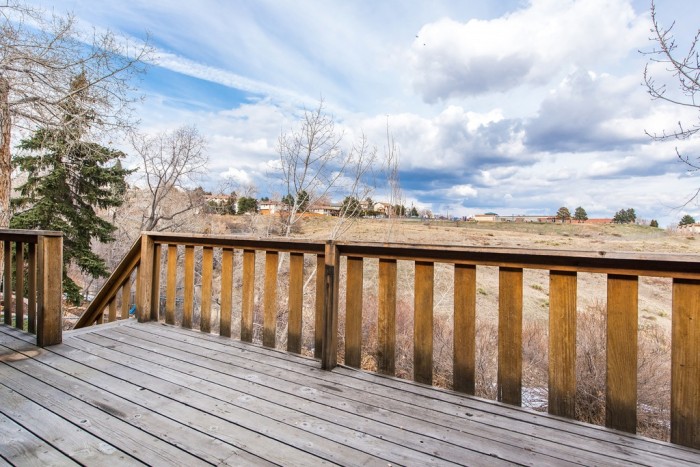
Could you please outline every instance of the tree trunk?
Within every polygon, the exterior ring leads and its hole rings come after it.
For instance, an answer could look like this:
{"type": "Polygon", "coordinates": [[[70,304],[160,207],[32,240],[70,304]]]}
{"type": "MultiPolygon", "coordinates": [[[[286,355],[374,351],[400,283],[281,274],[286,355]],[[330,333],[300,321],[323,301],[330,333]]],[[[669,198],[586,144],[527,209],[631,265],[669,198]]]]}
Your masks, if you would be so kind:
{"type": "Polygon", "coordinates": [[[11,166],[11,153],[10,149],[11,127],[11,119],[9,105],[9,94],[10,88],[8,80],[4,77],[0,76],[0,228],[9,228],[10,216],[11,176],[12,169],[11,166]]]}

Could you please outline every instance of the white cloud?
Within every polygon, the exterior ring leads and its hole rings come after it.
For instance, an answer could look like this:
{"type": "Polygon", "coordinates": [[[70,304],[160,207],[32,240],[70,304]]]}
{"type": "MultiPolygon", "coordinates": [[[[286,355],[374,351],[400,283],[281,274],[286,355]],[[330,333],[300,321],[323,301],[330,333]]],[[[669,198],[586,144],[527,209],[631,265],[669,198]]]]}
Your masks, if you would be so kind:
{"type": "Polygon", "coordinates": [[[454,96],[465,96],[497,91],[503,91],[522,85],[546,83],[552,78],[575,67],[593,68],[623,58],[647,39],[648,25],[646,17],[636,15],[628,0],[531,0],[526,7],[492,20],[472,19],[464,23],[448,18],[423,26],[413,44],[410,54],[410,61],[415,73],[414,85],[428,103],[454,96]]]}
{"type": "Polygon", "coordinates": [[[446,196],[452,198],[472,198],[477,196],[478,191],[470,185],[457,185],[447,190],[446,196]]]}

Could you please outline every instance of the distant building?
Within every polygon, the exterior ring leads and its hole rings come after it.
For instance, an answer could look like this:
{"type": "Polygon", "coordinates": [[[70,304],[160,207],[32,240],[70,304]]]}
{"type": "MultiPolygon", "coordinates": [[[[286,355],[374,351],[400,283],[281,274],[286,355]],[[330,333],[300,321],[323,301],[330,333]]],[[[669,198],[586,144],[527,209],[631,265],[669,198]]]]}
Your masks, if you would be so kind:
{"type": "Polygon", "coordinates": [[[260,215],[273,215],[283,211],[286,211],[288,207],[287,205],[278,201],[271,201],[258,201],[259,211],[260,215]]]}

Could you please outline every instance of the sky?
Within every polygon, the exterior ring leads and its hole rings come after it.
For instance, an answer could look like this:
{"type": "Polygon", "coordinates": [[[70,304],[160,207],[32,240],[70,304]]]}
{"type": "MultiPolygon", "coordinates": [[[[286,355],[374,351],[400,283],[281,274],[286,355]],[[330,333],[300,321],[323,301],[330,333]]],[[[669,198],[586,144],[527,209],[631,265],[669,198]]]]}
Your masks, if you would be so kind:
{"type": "MultiPolygon", "coordinates": [[[[279,135],[294,128],[303,109],[316,107],[321,97],[343,133],[347,148],[363,133],[382,155],[387,147],[387,126],[400,153],[400,182],[406,205],[433,210],[435,214],[466,216],[492,211],[501,214],[554,214],[560,206],[584,208],[590,217],[612,217],[619,209],[634,208],[641,220],[657,219],[662,227],[674,224],[687,212],[700,220],[700,205],[688,201],[700,186],[700,178],[677,159],[676,148],[691,158],[700,157],[699,140],[657,142],[646,134],[672,130],[679,121],[698,124],[699,110],[651,100],[642,82],[645,64],[658,82],[674,83],[663,65],[651,63],[641,51],[652,50],[649,1],[629,0],[380,1],[235,0],[163,0],[104,2],[89,0],[56,0],[42,4],[60,14],[72,11],[84,28],[107,29],[140,41],[148,34],[156,54],[139,87],[145,98],[137,108],[143,133],[165,131],[192,124],[208,139],[209,167],[200,184],[213,191],[228,186],[256,185],[259,197],[283,193],[273,167],[279,159],[276,146],[279,135]]],[[[700,3],[696,0],[657,0],[658,19],[667,27],[675,20],[674,33],[681,51],[686,49],[700,26],[700,3]]],[[[387,199],[386,182],[378,175],[373,200],[387,199]]]]}

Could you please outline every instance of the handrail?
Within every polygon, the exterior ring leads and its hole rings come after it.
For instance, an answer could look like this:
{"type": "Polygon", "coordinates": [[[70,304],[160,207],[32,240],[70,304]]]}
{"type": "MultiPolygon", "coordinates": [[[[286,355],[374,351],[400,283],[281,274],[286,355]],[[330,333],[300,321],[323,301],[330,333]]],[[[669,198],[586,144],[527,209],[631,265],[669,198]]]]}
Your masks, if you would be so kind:
{"type": "Polygon", "coordinates": [[[6,325],[11,325],[14,311],[15,328],[24,329],[26,311],[27,332],[36,334],[37,345],[42,346],[56,345],[62,341],[62,289],[63,259],[62,252],[63,232],[51,231],[9,229],[0,229],[0,240],[3,244],[3,320],[6,325]],[[27,298],[26,310],[24,301],[25,293],[27,298]],[[15,246],[13,255],[12,247],[13,242],[15,246]]]}
{"type": "Polygon", "coordinates": [[[95,297],[80,317],[74,327],[76,329],[88,326],[93,324],[102,316],[104,308],[113,300],[116,293],[130,277],[134,270],[139,266],[141,254],[141,237],[138,237],[134,242],[127,253],[101,288],[95,297]]]}
{"type": "Polygon", "coordinates": [[[638,292],[640,276],[672,278],[671,442],[700,449],[700,314],[700,255],[691,255],[543,250],[512,248],[319,241],[144,232],[80,320],[78,326],[96,323],[107,305],[116,310],[116,294],[130,277],[135,268],[140,268],[136,278],[136,310],[139,321],[156,320],[161,318],[161,272],[166,279],[165,322],[175,324],[176,295],[182,290],[181,326],[191,328],[193,323],[195,291],[195,248],[201,251],[201,331],[209,332],[215,250],[220,252],[220,335],[231,337],[233,274],[241,279],[241,340],[252,341],[257,286],[261,288],[262,345],[276,347],[279,253],[289,253],[288,350],[300,353],[304,280],[304,255],[316,255],[316,283],[314,326],[314,354],[327,371],[336,367],[338,355],[339,303],[341,286],[345,289],[344,364],[360,368],[362,358],[364,259],[378,258],[376,323],[378,372],[394,375],[396,351],[397,261],[414,263],[413,372],[416,382],[433,384],[433,302],[436,262],[454,266],[454,343],[453,388],[474,395],[476,294],[477,266],[498,267],[498,401],[521,406],[522,383],[523,295],[523,269],[549,270],[549,410],[551,414],[573,418],[575,410],[577,279],[579,271],[607,274],[607,317],[606,426],[635,433],[637,420],[637,374],[638,292]],[[256,284],[256,252],[264,252],[264,282],[256,284]],[[234,274],[234,252],[240,269],[234,274]],[[184,277],[176,272],[182,264],[184,277]],[[182,263],[177,258],[184,248],[182,263]]]}

